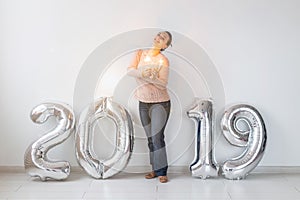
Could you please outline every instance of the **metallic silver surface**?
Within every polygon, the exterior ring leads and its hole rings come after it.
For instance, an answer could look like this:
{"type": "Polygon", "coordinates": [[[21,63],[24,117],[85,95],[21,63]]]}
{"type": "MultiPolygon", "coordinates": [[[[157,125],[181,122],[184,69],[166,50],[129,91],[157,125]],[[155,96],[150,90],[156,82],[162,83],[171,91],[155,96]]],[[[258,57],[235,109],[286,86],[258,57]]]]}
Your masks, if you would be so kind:
{"type": "Polygon", "coordinates": [[[189,118],[191,118],[194,120],[196,128],[195,152],[195,157],[193,163],[189,166],[192,173],[192,176],[197,177],[204,179],[210,177],[214,177],[218,176],[218,166],[215,164],[212,146],[212,135],[213,133],[212,128],[213,112],[213,108],[212,101],[208,100],[197,100],[196,104],[187,112],[189,118]]]}
{"type": "Polygon", "coordinates": [[[221,129],[223,130],[223,134],[230,144],[242,147],[246,147],[245,151],[239,156],[235,158],[226,161],[222,167],[222,172],[224,176],[228,179],[242,179],[246,177],[258,164],[262,158],[266,147],[267,136],[266,131],[265,125],[263,119],[258,111],[253,107],[249,105],[244,104],[240,104],[231,107],[225,112],[222,118],[221,125],[221,129]],[[247,129],[243,129],[239,127],[239,123],[244,122],[244,125],[247,125],[247,129]]]}
{"type": "Polygon", "coordinates": [[[78,162],[87,173],[94,178],[98,179],[102,178],[103,179],[108,178],[122,171],[127,165],[131,156],[133,148],[133,127],[130,115],[122,106],[114,102],[108,97],[104,97],[88,106],[85,110],[81,113],[78,125],[78,129],[76,133],[75,141],[76,147],[76,157],[78,162]],[[108,117],[114,121],[116,128],[116,144],[114,152],[111,157],[104,160],[98,160],[93,149],[94,138],[93,135],[94,128],[94,123],[99,119],[105,118],[108,117]]]}
{"type": "Polygon", "coordinates": [[[75,119],[73,111],[68,105],[61,103],[42,103],[34,108],[31,113],[30,116],[33,122],[38,123],[43,123],[47,121],[49,117],[53,116],[56,117],[58,123],[56,127],[52,130],[31,144],[27,149],[24,156],[24,163],[25,169],[28,174],[33,177],[38,177],[44,181],[48,179],[63,180],[69,177],[70,171],[70,166],[69,162],[65,161],[50,161],[47,157],[47,152],[53,147],[65,141],[71,134],[74,130],[75,124],[75,119]]]}

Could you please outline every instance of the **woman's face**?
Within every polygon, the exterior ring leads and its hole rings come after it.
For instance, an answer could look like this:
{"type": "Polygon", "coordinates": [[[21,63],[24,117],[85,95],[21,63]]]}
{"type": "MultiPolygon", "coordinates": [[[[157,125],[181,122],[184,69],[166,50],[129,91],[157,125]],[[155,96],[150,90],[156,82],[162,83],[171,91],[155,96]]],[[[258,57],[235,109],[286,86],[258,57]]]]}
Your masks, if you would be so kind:
{"type": "Polygon", "coordinates": [[[168,45],[167,44],[170,39],[169,34],[165,32],[161,32],[159,33],[158,33],[154,39],[153,44],[154,47],[160,49],[164,49],[168,47],[168,45]]]}

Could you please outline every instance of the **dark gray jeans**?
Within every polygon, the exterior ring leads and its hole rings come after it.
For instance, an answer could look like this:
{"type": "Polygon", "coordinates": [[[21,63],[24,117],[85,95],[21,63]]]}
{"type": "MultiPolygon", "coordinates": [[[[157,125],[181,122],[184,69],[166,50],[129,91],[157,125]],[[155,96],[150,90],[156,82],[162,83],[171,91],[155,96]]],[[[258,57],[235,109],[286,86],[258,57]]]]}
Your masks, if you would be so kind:
{"type": "Polygon", "coordinates": [[[165,102],[153,103],[149,103],[139,102],[139,108],[140,118],[148,139],[148,145],[150,153],[149,152],[150,158],[150,163],[154,172],[155,172],[157,176],[163,176],[167,175],[168,164],[165,144],[164,137],[164,132],[169,116],[170,112],[171,102],[167,101],[165,102]]]}

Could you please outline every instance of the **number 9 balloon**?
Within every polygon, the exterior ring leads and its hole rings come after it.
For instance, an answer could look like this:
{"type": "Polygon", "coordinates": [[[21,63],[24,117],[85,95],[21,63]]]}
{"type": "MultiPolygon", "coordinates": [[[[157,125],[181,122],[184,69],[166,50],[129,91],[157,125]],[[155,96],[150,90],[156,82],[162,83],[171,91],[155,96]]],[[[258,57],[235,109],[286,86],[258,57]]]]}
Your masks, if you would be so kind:
{"type": "Polygon", "coordinates": [[[27,149],[24,156],[24,164],[26,172],[30,175],[34,177],[40,177],[44,181],[48,179],[62,180],[67,178],[70,173],[70,165],[68,161],[64,161],[54,162],[47,159],[47,153],[50,149],[66,140],[74,130],[75,122],[74,114],[72,110],[68,105],[57,103],[44,103],[35,107],[32,111],[30,116],[33,122],[38,123],[43,123],[47,121],[50,116],[55,116],[59,124],[52,130],[31,144],[27,149]]]}
{"type": "Polygon", "coordinates": [[[252,106],[243,104],[240,104],[230,107],[224,114],[222,118],[221,125],[221,129],[223,130],[223,134],[230,144],[242,147],[246,147],[245,151],[239,156],[230,160],[225,161],[222,170],[223,175],[228,179],[242,179],[246,177],[258,164],[262,158],[265,150],[266,145],[267,137],[265,126],[263,119],[258,111],[252,106]],[[241,129],[237,124],[241,122],[245,122],[249,129],[241,129]]]}

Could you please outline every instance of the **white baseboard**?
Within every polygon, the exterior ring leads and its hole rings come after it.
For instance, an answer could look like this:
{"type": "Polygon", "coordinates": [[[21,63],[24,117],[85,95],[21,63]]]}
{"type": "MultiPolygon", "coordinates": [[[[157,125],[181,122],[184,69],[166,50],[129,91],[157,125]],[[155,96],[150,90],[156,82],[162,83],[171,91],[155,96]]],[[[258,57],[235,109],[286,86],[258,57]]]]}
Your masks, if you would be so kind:
{"type": "MultiPolygon", "coordinates": [[[[258,166],[250,173],[275,173],[279,174],[290,173],[300,173],[300,166],[258,166]]],[[[147,172],[152,169],[149,167],[151,166],[128,166],[124,171],[131,173],[142,173],[147,172]]],[[[169,166],[168,173],[190,173],[189,166],[169,166]]]]}
{"type": "MultiPolygon", "coordinates": [[[[300,166],[258,166],[250,173],[275,173],[279,174],[292,173],[300,173],[300,166]]],[[[150,166],[127,166],[123,171],[127,173],[143,173],[147,172],[151,170],[150,166]]],[[[4,172],[11,173],[25,173],[25,170],[23,166],[0,166],[0,173],[6,173],[4,172]]],[[[190,173],[189,168],[189,166],[169,166],[168,173],[190,173]]],[[[78,173],[83,172],[83,169],[79,166],[75,166],[71,168],[71,172],[78,173]]]]}
{"type": "Polygon", "coordinates": [[[275,173],[279,174],[290,173],[300,173],[300,166],[259,166],[255,168],[252,172],[253,173],[275,173]]]}

